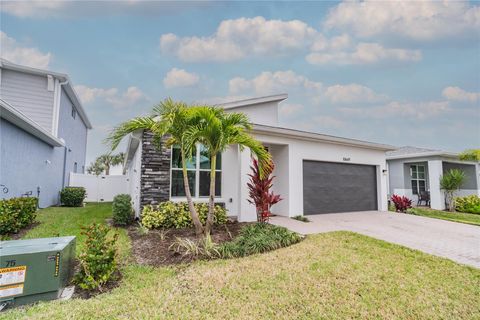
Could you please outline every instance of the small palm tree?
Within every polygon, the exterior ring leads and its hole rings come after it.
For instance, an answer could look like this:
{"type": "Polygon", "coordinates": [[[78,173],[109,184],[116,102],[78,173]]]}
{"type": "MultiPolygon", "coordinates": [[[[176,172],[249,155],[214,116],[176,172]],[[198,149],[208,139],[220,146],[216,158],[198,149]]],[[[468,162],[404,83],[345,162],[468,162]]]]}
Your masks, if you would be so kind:
{"type": "Polygon", "coordinates": [[[448,206],[449,211],[455,211],[454,199],[456,191],[460,189],[461,185],[465,182],[466,178],[465,172],[461,170],[457,169],[451,169],[440,178],[440,187],[445,193],[445,200],[448,206]]]}
{"type": "Polygon", "coordinates": [[[107,153],[100,156],[96,159],[96,162],[98,162],[100,166],[103,166],[105,171],[105,175],[109,175],[111,167],[114,166],[122,164],[123,167],[124,155],[123,153],[115,154],[107,153]]]}
{"type": "Polygon", "coordinates": [[[215,197],[215,175],[217,155],[225,151],[227,147],[234,144],[238,144],[241,149],[248,147],[257,158],[260,171],[263,176],[268,173],[268,169],[271,164],[271,156],[261,143],[246,131],[252,128],[248,118],[244,113],[227,113],[222,108],[207,106],[198,106],[192,109],[195,125],[189,128],[185,134],[186,136],[185,142],[189,149],[193,147],[195,143],[199,142],[205,147],[210,159],[210,179],[209,202],[209,207],[205,229],[205,234],[209,236],[213,221],[215,197]]]}
{"type": "Polygon", "coordinates": [[[98,176],[103,173],[105,169],[103,165],[98,161],[94,161],[96,162],[93,162],[88,166],[86,170],[88,174],[92,174],[98,176]]]}
{"type": "Polygon", "coordinates": [[[192,158],[193,147],[188,148],[184,141],[184,133],[193,125],[191,116],[192,110],[188,108],[186,104],[179,102],[175,102],[169,98],[153,108],[152,116],[134,118],[121,124],[112,131],[106,141],[111,144],[112,151],[116,148],[124,137],[129,134],[138,130],[148,130],[152,132],[154,137],[154,141],[158,146],[163,136],[168,135],[167,146],[177,145],[180,147],[184,185],[188,206],[197,236],[203,233],[203,228],[196,210],[195,209],[190,191],[189,183],[187,173],[187,161],[192,158]]]}

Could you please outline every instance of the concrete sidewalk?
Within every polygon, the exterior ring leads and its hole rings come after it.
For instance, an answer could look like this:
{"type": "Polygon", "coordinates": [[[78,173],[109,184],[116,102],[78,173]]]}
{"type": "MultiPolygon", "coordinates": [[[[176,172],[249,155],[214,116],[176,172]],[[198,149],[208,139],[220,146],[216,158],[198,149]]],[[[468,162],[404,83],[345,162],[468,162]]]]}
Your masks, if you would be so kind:
{"type": "Polygon", "coordinates": [[[311,215],[307,216],[311,222],[306,223],[285,217],[277,216],[271,218],[271,223],[285,227],[301,234],[310,234],[342,230],[355,232],[438,256],[448,258],[459,263],[480,268],[480,227],[476,226],[436,219],[406,214],[374,211],[357,212],[311,215]]]}

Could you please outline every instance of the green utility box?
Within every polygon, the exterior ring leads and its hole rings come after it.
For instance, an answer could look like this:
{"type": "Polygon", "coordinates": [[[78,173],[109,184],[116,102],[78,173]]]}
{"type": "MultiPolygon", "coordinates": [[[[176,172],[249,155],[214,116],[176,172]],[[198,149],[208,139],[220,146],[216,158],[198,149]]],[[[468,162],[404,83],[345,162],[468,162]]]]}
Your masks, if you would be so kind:
{"type": "Polygon", "coordinates": [[[4,241],[0,241],[0,305],[20,305],[42,300],[50,300],[59,298],[62,293],[64,288],[68,286],[73,275],[74,262],[75,256],[75,237],[71,236],[69,237],[41,238],[37,239],[4,241]]]}

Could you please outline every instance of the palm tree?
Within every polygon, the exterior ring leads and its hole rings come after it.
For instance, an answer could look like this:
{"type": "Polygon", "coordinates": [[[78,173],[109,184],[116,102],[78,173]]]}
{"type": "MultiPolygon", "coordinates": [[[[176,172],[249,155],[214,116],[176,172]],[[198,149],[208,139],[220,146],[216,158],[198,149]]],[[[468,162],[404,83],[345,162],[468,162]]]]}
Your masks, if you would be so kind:
{"type": "Polygon", "coordinates": [[[448,206],[449,211],[455,211],[454,199],[455,197],[455,192],[460,189],[460,188],[466,179],[466,175],[464,171],[457,169],[451,169],[443,175],[440,179],[440,187],[445,193],[445,199],[448,206]]]}
{"type": "Polygon", "coordinates": [[[185,142],[189,149],[193,147],[195,143],[200,143],[205,147],[210,159],[210,179],[209,202],[209,207],[205,229],[205,235],[209,235],[213,222],[213,216],[215,200],[215,175],[217,155],[225,151],[227,147],[234,144],[238,144],[242,150],[246,147],[250,148],[253,154],[257,157],[261,174],[263,176],[268,173],[268,169],[271,164],[271,157],[262,144],[246,131],[252,128],[247,116],[242,113],[226,113],[222,108],[207,106],[198,106],[192,109],[194,121],[195,125],[189,128],[186,134],[185,142]]]}
{"type": "Polygon", "coordinates": [[[98,161],[98,166],[103,166],[103,167],[105,171],[105,175],[109,175],[111,166],[115,166],[121,164],[122,164],[123,167],[124,158],[124,154],[123,153],[115,154],[107,153],[100,156],[96,159],[96,164],[98,161]]]}
{"type": "Polygon", "coordinates": [[[190,190],[187,172],[187,160],[192,158],[194,147],[194,142],[190,148],[184,142],[184,134],[192,125],[193,118],[191,117],[192,111],[185,103],[179,102],[175,102],[170,99],[166,99],[158,105],[153,108],[152,115],[147,117],[138,117],[125,122],[121,124],[112,131],[106,141],[110,143],[113,151],[125,136],[137,130],[148,130],[152,132],[154,136],[154,141],[158,146],[163,136],[168,135],[167,146],[178,145],[180,149],[183,177],[185,192],[189,209],[194,226],[196,234],[199,235],[203,233],[203,227],[194,206],[190,190]]]}
{"type": "Polygon", "coordinates": [[[103,172],[105,168],[104,168],[103,164],[98,161],[94,161],[96,162],[91,162],[91,164],[86,168],[87,173],[92,174],[98,176],[103,172]]]}

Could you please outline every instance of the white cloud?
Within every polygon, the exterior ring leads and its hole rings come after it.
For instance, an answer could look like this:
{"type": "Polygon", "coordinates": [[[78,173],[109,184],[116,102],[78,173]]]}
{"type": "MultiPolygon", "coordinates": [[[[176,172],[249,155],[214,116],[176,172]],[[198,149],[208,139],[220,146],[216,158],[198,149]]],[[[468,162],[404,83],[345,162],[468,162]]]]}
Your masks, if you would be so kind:
{"type": "Polygon", "coordinates": [[[326,128],[339,128],[344,127],[346,123],[343,121],[331,116],[314,116],[313,119],[314,124],[320,126],[321,128],[319,129],[326,128]]]}
{"type": "Polygon", "coordinates": [[[326,88],[324,95],[333,103],[347,103],[370,102],[376,102],[381,101],[387,99],[387,95],[378,94],[368,87],[357,84],[350,84],[346,85],[334,85],[326,88]]]}
{"type": "Polygon", "coordinates": [[[132,106],[142,101],[146,100],[145,94],[138,88],[134,86],[129,86],[125,92],[121,92],[116,88],[102,89],[104,88],[91,88],[83,85],[79,85],[74,87],[79,96],[81,101],[86,104],[92,103],[98,99],[102,100],[116,108],[121,108],[125,107],[132,106]]]}
{"type": "Polygon", "coordinates": [[[190,73],[183,69],[172,68],[166,75],[163,81],[166,88],[184,87],[193,86],[199,82],[199,76],[194,73],[190,73]]]}
{"type": "Polygon", "coordinates": [[[304,110],[304,106],[300,104],[282,102],[279,106],[279,114],[286,117],[293,116],[304,110]]]}
{"type": "Polygon", "coordinates": [[[449,100],[459,101],[466,102],[475,102],[480,100],[480,92],[468,92],[458,87],[454,87],[450,86],[451,87],[446,87],[442,92],[442,96],[449,100]]]}
{"type": "Polygon", "coordinates": [[[129,15],[158,17],[159,16],[171,15],[179,12],[183,12],[187,9],[208,9],[211,4],[204,2],[190,2],[187,6],[181,5],[174,1],[152,1],[128,0],[116,1],[114,6],[111,1],[82,1],[60,0],[2,0],[0,10],[3,13],[22,18],[48,18],[52,17],[59,18],[71,18],[99,16],[110,15],[129,15]]]}
{"type": "Polygon", "coordinates": [[[320,65],[332,63],[343,65],[354,64],[371,64],[383,61],[420,61],[422,57],[420,50],[413,50],[393,48],[386,48],[377,43],[360,43],[353,47],[347,49],[348,44],[347,42],[341,43],[341,46],[332,47],[332,44],[325,45],[322,49],[321,45],[313,46],[313,49],[321,49],[326,51],[313,52],[307,55],[306,60],[310,63],[316,65],[320,65]],[[343,50],[338,51],[339,47],[343,50]]]}
{"type": "Polygon", "coordinates": [[[205,61],[230,61],[237,60],[244,57],[248,54],[259,55],[276,55],[304,48],[306,43],[310,43],[317,34],[316,30],[310,27],[305,23],[299,20],[281,21],[283,20],[267,20],[261,16],[253,18],[243,18],[222,21],[213,35],[206,37],[185,37],[181,38],[172,33],[162,35],[160,39],[160,47],[162,52],[172,54],[184,61],[194,62],[205,61]]]}
{"type": "Polygon", "coordinates": [[[326,87],[320,82],[311,80],[288,69],[287,71],[263,72],[251,79],[247,79],[239,77],[234,78],[229,81],[229,90],[231,94],[238,94],[261,95],[276,94],[284,92],[301,97],[305,97],[310,98],[313,103],[318,104],[327,101],[334,103],[354,103],[367,102],[372,103],[386,100],[387,96],[375,92],[371,89],[365,86],[353,83],[344,85],[338,84],[326,87]]]}
{"type": "Polygon", "coordinates": [[[32,17],[40,15],[42,16],[49,13],[56,12],[64,7],[68,2],[66,1],[56,1],[34,0],[29,1],[2,1],[1,11],[21,18],[28,17],[32,17]]]}
{"type": "Polygon", "coordinates": [[[379,35],[396,35],[417,40],[429,40],[449,37],[468,32],[473,32],[478,35],[478,27],[480,27],[480,6],[471,6],[468,1],[380,1],[369,0],[365,1],[346,1],[338,5],[330,11],[324,23],[327,29],[337,29],[347,31],[361,37],[371,37],[379,35]]]}
{"type": "Polygon", "coordinates": [[[322,89],[322,84],[319,82],[312,81],[301,75],[296,74],[294,71],[288,70],[289,71],[263,72],[257,76],[249,80],[241,77],[234,78],[229,81],[229,87],[230,93],[237,94],[243,92],[252,92],[257,95],[274,94],[284,92],[289,92],[295,89],[306,89],[315,92],[317,92],[322,89]]]}
{"type": "Polygon", "coordinates": [[[404,103],[393,101],[383,106],[363,108],[341,108],[340,110],[343,114],[351,116],[369,118],[379,118],[377,119],[396,117],[402,117],[421,120],[440,115],[451,111],[448,101],[434,101],[414,103],[404,103]]]}
{"type": "Polygon", "coordinates": [[[43,53],[36,48],[27,47],[20,44],[13,38],[9,37],[7,34],[0,30],[0,49],[1,57],[12,62],[19,64],[37,68],[44,69],[48,68],[52,55],[51,53],[43,53]]]}

